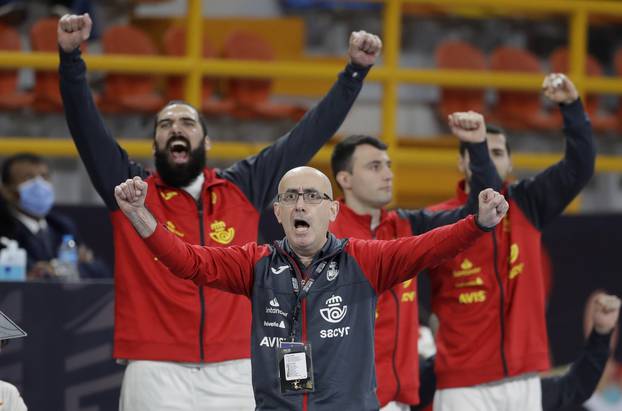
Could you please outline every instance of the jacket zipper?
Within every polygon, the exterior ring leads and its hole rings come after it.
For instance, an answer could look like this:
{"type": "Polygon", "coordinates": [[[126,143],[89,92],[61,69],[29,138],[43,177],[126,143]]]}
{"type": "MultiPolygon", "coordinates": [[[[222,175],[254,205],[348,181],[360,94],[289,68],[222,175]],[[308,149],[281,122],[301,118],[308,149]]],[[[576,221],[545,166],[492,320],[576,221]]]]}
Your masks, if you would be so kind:
{"type": "Polygon", "coordinates": [[[396,382],[396,389],[392,400],[396,400],[399,394],[401,389],[401,384],[397,368],[396,360],[397,352],[399,337],[399,332],[400,308],[398,296],[393,288],[391,288],[390,292],[392,296],[395,301],[396,307],[396,317],[395,338],[393,350],[392,355],[392,368],[396,382]]]}
{"type": "MultiPolygon", "coordinates": [[[[306,308],[306,300],[305,298],[302,302],[302,308],[301,312],[302,318],[302,339],[303,341],[307,341],[307,329],[306,308]]],[[[307,393],[303,393],[303,411],[307,411],[308,407],[308,403],[309,397],[307,393]]]]}
{"type": "MultiPolygon", "coordinates": [[[[307,341],[307,331],[306,308],[306,297],[302,302],[301,317],[302,315],[301,328],[301,337],[302,341],[307,341]]],[[[302,272],[299,267],[297,262],[290,256],[282,248],[275,244],[275,246],[281,255],[287,259],[294,270],[298,271],[303,279],[302,272]]],[[[317,260],[312,266],[324,260],[329,259],[333,257],[341,251],[342,251],[342,247],[332,253],[317,260]]],[[[304,392],[302,400],[302,411],[308,411],[308,394],[304,392]]]]}
{"type": "MultiPolygon", "coordinates": [[[[401,383],[398,372],[397,367],[397,360],[396,362],[398,344],[399,338],[399,328],[400,309],[399,300],[395,291],[392,287],[390,290],[389,290],[395,302],[396,323],[395,332],[395,338],[391,361],[392,369],[396,383],[396,388],[395,392],[393,396],[393,400],[396,400],[400,392],[401,388],[401,383]]],[[[375,240],[376,238],[377,240],[376,233],[379,226],[371,230],[371,238],[375,240]]]]}
{"type": "Polygon", "coordinates": [[[500,324],[501,328],[500,333],[501,337],[500,344],[500,350],[502,363],[503,367],[504,377],[508,377],[508,369],[504,345],[505,337],[505,320],[504,315],[505,305],[504,290],[502,281],[498,267],[498,246],[496,236],[496,232],[494,229],[492,232],[494,265],[495,274],[499,288],[500,292],[500,324]]]}
{"type": "MultiPolygon", "coordinates": [[[[200,318],[199,333],[200,362],[204,362],[205,353],[204,352],[204,341],[205,319],[205,304],[204,289],[202,286],[198,286],[201,312],[200,318]]],[[[199,222],[200,240],[200,245],[205,246],[205,237],[203,215],[204,215],[203,204],[200,197],[196,203],[198,211],[199,222]]]]}

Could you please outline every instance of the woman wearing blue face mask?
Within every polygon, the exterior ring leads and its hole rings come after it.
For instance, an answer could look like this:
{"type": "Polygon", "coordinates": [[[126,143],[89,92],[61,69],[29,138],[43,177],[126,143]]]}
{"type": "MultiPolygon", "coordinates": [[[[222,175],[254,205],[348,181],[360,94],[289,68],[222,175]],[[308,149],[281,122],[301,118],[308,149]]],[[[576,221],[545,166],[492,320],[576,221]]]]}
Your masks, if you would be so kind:
{"type": "MultiPolygon", "coordinates": [[[[77,230],[71,220],[55,212],[50,212],[55,200],[53,187],[50,181],[49,167],[42,157],[28,153],[13,155],[6,159],[2,166],[2,195],[5,206],[4,217],[0,216],[0,221],[8,220],[11,226],[4,235],[16,239],[26,251],[28,256],[27,269],[29,278],[55,278],[60,272],[54,263],[58,256],[58,250],[63,236],[69,234],[75,238],[77,230]]],[[[103,278],[112,276],[105,265],[94,259],[92,252],[83,246],[78,249],[80,257],[78,266],[82,277],[92,277],[103,278]]]]}

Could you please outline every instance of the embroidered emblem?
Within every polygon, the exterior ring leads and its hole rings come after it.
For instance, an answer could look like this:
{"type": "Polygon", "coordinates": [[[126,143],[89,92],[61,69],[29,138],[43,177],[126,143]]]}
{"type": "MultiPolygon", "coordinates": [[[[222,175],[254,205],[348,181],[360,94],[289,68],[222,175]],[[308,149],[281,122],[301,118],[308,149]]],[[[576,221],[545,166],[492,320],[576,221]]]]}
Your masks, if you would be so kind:
{"type": "Polygon", "coordinates": [[[524,263],[521,263],[517,265],[513,267],[512,267],[509,273],[509,279],[513,279],[519,275],[520,274],[521,274],[524,268],[524,263]]]}
{"type": "Polygon", "coordinates": [[[232,227],[226,228],[225,222],[220,220],[215,220],[211,225],[212,232],[209,233],[211,239],[218,243],[223,244],[228,244],[234,239],[235,233],[235,229],[232,227]]]}
{"type": "Polygon", "coordinates": [[[277,268],[271,267],[271,269],[272,273],[276,275],[281,274],[284,270],[289,269],[289,266],[287,265],[282,265],[277,268]]]}
{"type": "Polygon", "coordinates": [[[337,277],[339,273],[339,269],[337,264],[335,261],[331,261],[328,268],[326,277],[328,281],[332,281],[337,277]]]}
{"type": "Polygon", "coordinates": [[[465,258],[461,264],[460,266],[460,270],[453,271],[453,276],[455,277],[459,277],[466,276],[479,273],[481,272],[481,267],[475,267],[471,261],[465,258]]]}
{"type": "Polygon", "coordinates": [[[169,220],[169,221],[166,222],[166,226],[169,231],[175,234],[180,237],[184,237],[185,235],[184,233],[178,230],[173,222],[169,220]]]}
{"type": "Polygon", "coordinates": [[[519,248],[517,244],[515,243],[513,243],[510,248],[510,255],[509,260],[510,264],[514,264],[517,260],[519,255],[519,248]]]}
{"type": "Polygon", "coordinates": [[[320,309],[320,314],[324,320],[330,323],[339,323],[345,316],[347,312],[347,305],[342,305],[343,299],[339,296],[333,295],[327,299],[325,303],[327,307],[320,309]]]}
{"type": "Polygon", "coordinates": [[[179,194],[179,193],[175,191],[171,191],[167,192],[160,191],[160,196],[166,201],[168,201],[174,197],[179,194]]]}
{"type": "Polygon", "coordinates": [[[406,292],[402,294],[401,301],[402,303],[409,302],[414,302],[416,297],[416,292],[414,291],[410,291],[412,292],[406,292]]]}
{"type": "Polygon", "coordinates": [[[474,280],[457,283],[455,285],[456,288],[473,287],[477,286],[481,286],[485,283],[481,277],[476,277],[474,280]]]}

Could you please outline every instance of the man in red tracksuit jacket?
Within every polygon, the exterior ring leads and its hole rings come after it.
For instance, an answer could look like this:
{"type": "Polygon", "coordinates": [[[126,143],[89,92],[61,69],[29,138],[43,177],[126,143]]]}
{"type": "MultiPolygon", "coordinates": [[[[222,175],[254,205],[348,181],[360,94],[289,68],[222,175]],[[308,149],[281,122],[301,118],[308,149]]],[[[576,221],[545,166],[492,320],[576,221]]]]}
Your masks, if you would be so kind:
{"type": "Polygon", "coordinates": [[[324,174],[310,167],[298,167],[286,173],[279,184],[273,212],[285,231],[285,238],[270,245],[249,244],[229,247],[201,247],[181,241],[153,216],[144,205],[151,188],[137,176],[115,187],[115,197],[121,210],[131,224],[127,229],[136,231],[159,262],[180,278],[196,284],[247,296],[253,302],[251,356],[253,367],[253,385],[258,410],[335,411],[378,411],[374,357],[374,317],[377,295],[415,275],[418,270],[435,265],[459,252],[495,226],[506,213],[508,204],[500,194],[488,188],[479,194],[477,217],[471,215],[455,223],[420,235],[388,240],[338,239],[328,231],[329,222],[334,220],[339,210],[339,202],[334,201],[330,181],[324,174]],[[291,352],[292,345],[298,346],[296,355],[291,352]]]}
{"type": "Polygon", "coordinates": [[[115,186],[133,176],[145,178],[150,187],[147,206],[172,233],[188,243],[219,247],[244,244],[257,240],[259,213],[270,204],[276,193],[278,180],[290,168],[307,163],[341,125],[361,89],[363,80],[381,48],[380,38],[364,32],[353,33],[350,39],[350,63],[326,96],[287,134],[259,153],[222,170],[205,167],[206,151],[212,146],[205,125],[195,108],[183,102],[170,102],[155,116],[154,153],[157,173],[150,174],[141,166],[131,161],[107,130],[94,104],[86,78],[86,68],[78,47],[89,36],[91,25],[88,15],[63,17],[59,22],[60,68],[61,91],[69,129],[96,189],[110,210],[115,244],[115,307],[114,358],[129,361],[122,384],[120,410],[194,410],[197,403],[207,410],[241,410],[255,408],[250,381],[249,349],[251,308],[247,299],[178,279],[153,257],[119,210],[113,194],[115,186]]]}
{"type": "MultiPolygon", "coordinates": [[[[434,410],[523,410],[540,409],[538,372],[550,368],[545,317],[545,285],[542,270],[541,229],[562,212],[588,182],[594,172],[595,150],[590,123],[573,83],[563,75],[551,74],[544,79],[544,94],[559,106],[563,117],[566,140],[565,155],[561,161],[531,178],[503,184],[502,192],[510,204],[510,211],[502,223],[468,249],[430,272],[432,295],[432,308],[441,322],[436,337],[437,349],[435,368],[439,390],[435,393],[434,410]]],[[[508,145],[502,131],[497,130],[487,135],[490,154],[502,179],[506,179],[511,169],[508,145]]],[[[468,155],[461,151],[461,166],[466,178],[459,186],[457,198],[429,209],[434,211],[455,207],[465,202],[469,188],[468,155]]]]}
{"type": "MultiPolygon", "coordinates": [[[[468,203],[444,213],[433,213],[422,210],[397,210],[387,211],[383,208],[392,200],[393,176],[386,145],[374,137],[361,135],[350,136],[337,144],[333,151],[331,162],[333,174],[344,195],[340,202],[340,211],[336,219],[330,226],[330,231],[340,238],[354,238],[387,240],[407,236],[417,235],[440,226],[453,223],[471,213],[476,212],[477,194],[485,188],[496,184],[494,180],[498,178],[495,168],[488,154],[484,118],[475,112],[465,113],[455,113],[449,117],[449,124],[455,134],[465,143],[470,155],[473,188],[468,203]]],[[[375,343],[375,355],[379,402],[384,411],[395,410],[409,410],[409,406],[419,404],[418,327],[417,281],[409,280],[392,288],[379,296],[376,314],[375,343]]]]}

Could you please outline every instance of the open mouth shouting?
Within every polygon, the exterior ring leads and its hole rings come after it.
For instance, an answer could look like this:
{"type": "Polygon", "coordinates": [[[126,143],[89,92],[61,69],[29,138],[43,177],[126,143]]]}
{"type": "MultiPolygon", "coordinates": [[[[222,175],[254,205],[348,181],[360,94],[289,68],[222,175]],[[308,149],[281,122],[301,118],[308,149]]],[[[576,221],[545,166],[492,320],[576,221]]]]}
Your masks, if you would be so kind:
{"type": "Polygon", "coordinates": [[[306,219],[302,218],[295,218],[294,221],[294,227],[296,234],[304,234],[308,232],[310,228],[310,224],[309,223],[306,219]]]}
{"type": "Polygon", "coordinates": [[[181,136],[175,136],[170,139],[167,145],[171,160],[175,164],[184,164],[188,162],[190,157],[190,143],[185,137],[181,136]]]}

